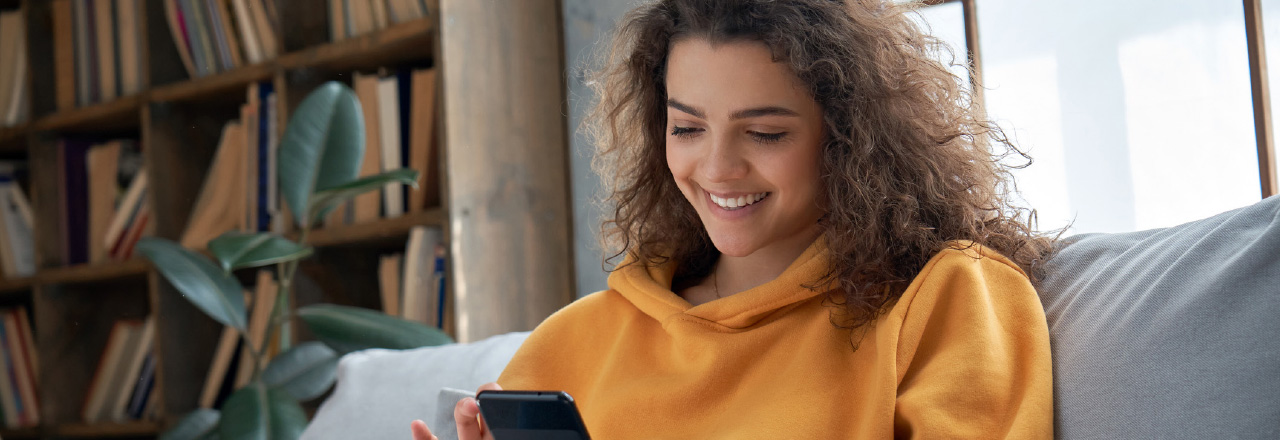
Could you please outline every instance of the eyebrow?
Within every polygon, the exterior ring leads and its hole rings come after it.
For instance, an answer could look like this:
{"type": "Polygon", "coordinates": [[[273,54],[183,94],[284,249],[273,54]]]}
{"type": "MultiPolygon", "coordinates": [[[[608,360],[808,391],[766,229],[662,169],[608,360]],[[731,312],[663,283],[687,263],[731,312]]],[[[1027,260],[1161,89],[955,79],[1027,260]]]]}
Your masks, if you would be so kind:
{"type": "MultiPolygon", "coordinates": [[[[784,107],[776,106],[767,106],[765,107],[753,108],[736,111],[730,115],[730,119],[733,120],[765,116],[791,116],[796,117],[800,116],[798,112],[784,107]]],[[[671,107],[699,118],[705,119],[705,113],[700,109],[680,102],[674,99],[667,99],[667,105],[671,107]]]]}

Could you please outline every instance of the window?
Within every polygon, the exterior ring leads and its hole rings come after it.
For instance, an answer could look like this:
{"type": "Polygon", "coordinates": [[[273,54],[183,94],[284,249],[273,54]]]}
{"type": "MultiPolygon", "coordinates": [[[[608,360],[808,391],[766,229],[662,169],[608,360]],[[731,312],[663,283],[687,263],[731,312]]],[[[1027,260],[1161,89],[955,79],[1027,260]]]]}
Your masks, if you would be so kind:
{"type": "MultiPolygon", "coordinates": [[[[1055,4],[1017,0],[975,0],[985,101],[989,115],[1035,160],[1031,167],[1015,172],[1018,187],[1028,205],[1038,210],[1041,230],[1072,225],[1069,233],[1130,231],[1171,226],[1256,202],[1261,194],[1244,15],[1242,3],[1217,0],[1190,0],[1173,3],[1161,0],[1080,0],[1055,4]]],[[[924,8],[921,14],[940,38],[947,39],[962,2],[954,1],[924,8]]]]}

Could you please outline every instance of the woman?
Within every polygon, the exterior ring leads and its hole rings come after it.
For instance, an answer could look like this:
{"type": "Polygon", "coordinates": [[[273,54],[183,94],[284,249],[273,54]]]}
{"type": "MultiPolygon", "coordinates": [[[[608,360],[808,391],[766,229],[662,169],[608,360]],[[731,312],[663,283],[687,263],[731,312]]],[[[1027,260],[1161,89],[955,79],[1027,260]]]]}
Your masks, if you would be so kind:
{"type": "MultiPolygon", "coordinates": [[[[1049,240],[1035,233],[1008,199],[1008,172],[990,146],[1017,153],[933,55],[940,45],[917,29],[898,6],[882,0],[665,0],[639,7],[623,19],[606,66],[593,81],[601,98],[588,124],[599,147],[597,169],[611,181],[613,213],[605,232],[625,259],[609,277],[609,289],[583,298],[550,317],[529,337],[497,382],[507,389],[565,390],[572,395],[595,438],[1043,438],[1052,436],[1052,389],[1048,332],[1044,314],[1028,276],[1049,248],[1049,240]]],[[[482,437],[475,401],[466,398],[454,410],[462,440],[482,437]]],[[[431,439],[425,424],[414,422],[415,439],[431,439]]]]}

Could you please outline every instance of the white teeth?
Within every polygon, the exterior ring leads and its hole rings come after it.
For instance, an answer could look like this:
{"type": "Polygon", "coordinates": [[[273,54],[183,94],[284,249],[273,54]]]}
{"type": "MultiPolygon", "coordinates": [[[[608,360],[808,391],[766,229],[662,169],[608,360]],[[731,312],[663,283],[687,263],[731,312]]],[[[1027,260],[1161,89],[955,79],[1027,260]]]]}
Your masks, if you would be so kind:
{"type": "Polygon", "coordinates": [[[727,210],[735,210],[753,204],[762,200],[770,194],[767,192],[757,193],[757,194],[742,196],[735,198],[721,198],[709,193],[708,194],[714,203],[727,210]]]}

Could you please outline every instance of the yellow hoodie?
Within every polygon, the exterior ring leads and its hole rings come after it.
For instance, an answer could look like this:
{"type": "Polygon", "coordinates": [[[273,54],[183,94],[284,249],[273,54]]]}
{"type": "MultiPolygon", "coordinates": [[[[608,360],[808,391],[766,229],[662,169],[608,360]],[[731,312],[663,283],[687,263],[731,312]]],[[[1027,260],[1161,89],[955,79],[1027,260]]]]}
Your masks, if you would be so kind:
{"type": "Polygon", "coordinates": [[[976,246],[942,251],[930,260],[894,305],[878,319],[854,351],[849,332],[832,326],[823,293],[801,287],[813,284],[828,268],[828,255],[822,240],[816,241],[773,282],[694,307],[671,291],[674,264],[650,268],[632,264],[611,274],[608,290],[586,296],[549,317],[529,336],[498,381],[505,389],[564,390],[574,397],[593,439],[723,439],[1052,438],[1052,385],[1048,329],[1040,301],[1024,273],[1002,255],[976,246]]]}

